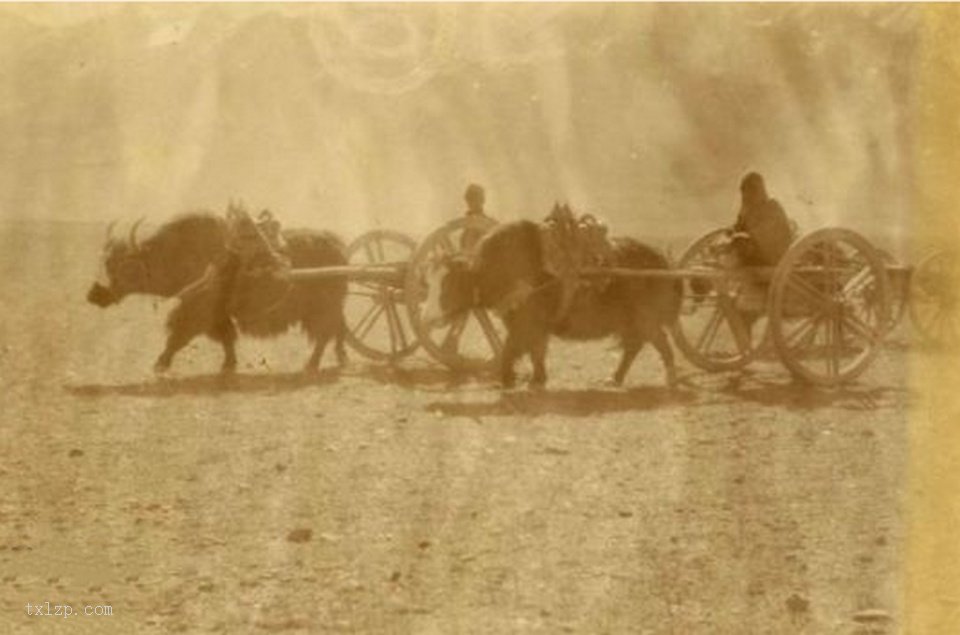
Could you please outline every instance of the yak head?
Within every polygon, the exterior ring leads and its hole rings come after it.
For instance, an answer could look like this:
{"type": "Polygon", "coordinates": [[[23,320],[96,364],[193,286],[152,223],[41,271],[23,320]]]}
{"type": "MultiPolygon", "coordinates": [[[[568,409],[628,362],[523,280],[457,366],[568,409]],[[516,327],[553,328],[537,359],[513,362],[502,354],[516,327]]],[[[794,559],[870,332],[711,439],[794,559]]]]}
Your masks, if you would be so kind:
{"type": "Polygon", "coordinates": [[[132,227],[126,239],[114,236],[112,232],[114,222],[108,227],[96,281],[91,286],[87,295],[87,301],[100,307],[107,307],[120,301],[127,295],[144,289],[148,273],[141,248],[137,241],[136,232],[143,219],[139,219],[132,227]]]}
{"type": "Polygon", "coordinates": [[[421,321],[429,328],[439,327],[462,315],[471,309],[475,303],[475,278],[467,259],[462,256],[451,256],[447,255],[429,263],[424,273],[424,280],[426,288],[426,297],[421,314],[421,321]]]}

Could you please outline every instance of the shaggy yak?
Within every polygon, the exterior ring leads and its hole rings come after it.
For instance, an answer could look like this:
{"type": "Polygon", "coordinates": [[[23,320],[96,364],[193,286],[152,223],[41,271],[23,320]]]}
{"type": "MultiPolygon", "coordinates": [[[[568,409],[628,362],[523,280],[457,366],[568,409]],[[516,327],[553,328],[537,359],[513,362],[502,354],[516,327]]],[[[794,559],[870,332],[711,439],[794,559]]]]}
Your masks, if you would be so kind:
{"type": "MultiPolygon", "coordinates": [[[[635,278],[613,277],[598,285],[587,285],[579,288],[562,320],[556,319],[561,301],[560,282],[545,267],[539,224],[528,221],[518,221],[499,225],[480,241],[471,259],[461,256],[448,256],[430,265],[425,273],[427,296],[422,316],[426,324],[432,326],[451,321],[476,306],[492,309],[500,315],[508,331],[500,362],[501,386],[511,388],[516,383],[515,362],[528,353],[533,364],[532,387],[543,386],[547,379],[545,360],[549,334],[572,340],[588,340],[617,336],[623,355],[611,381],[620,386],[644,343],[649,342],[657,349],[665,366],[668,386],[676,382],[673,352],[667,334],[668,327],[676,321],[680,307],[682,287],[679,281],[662,278],[635,278]]],[[[653,249],[629,238],[612,239],[611,265],[618,268],[663,269],[669,267],[666,258],[653,249]]]]}
{"type": "MultiPolygon", "coordinates": [[[[316,371],[326,345],[333,338],[339,364],[345,361],[343,308],[346,295],[346,281],[342,279],[288,282],[277,280],[266,286],[246,283],[236,274],[239,266],[236,255],[227,249],[227,226],[224,218],[207,212],[193,212],[175,218],[162,226],[149,238],[137,241],[137,222],[126,239],[114,237],[109,227],[98,278],[89,290],[86,300],[102,308],[115,304],[131,293],[166,297],[178,296],[180,302],[167,317],[168,336],[165,348],[156,361],[155,370],[160,373],[168,369],[175,354],[197,336],[204,334],[222,345],[224,353],[222,371],[231,373],[236,367],[235,341],[238,332],[257,337],[278,336],[299,322],[314,347],[304,370],[316,371]]],[[[343,242],[331,233],[300,229],[283,229],[282,235],[287,247],[286,254],[293,268],[346,265],[343,242]]]]}

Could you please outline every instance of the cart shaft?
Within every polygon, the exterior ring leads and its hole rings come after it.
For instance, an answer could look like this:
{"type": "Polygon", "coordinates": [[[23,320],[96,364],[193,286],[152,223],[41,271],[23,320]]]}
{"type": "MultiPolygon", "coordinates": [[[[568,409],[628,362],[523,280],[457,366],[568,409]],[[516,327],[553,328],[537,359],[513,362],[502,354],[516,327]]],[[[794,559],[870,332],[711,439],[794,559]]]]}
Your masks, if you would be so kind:
{"type": "Polygon", "coordinates": [[[345,278],[351,281],[358,281],[392,284],[401,284],[404,276],[403,267],[395,265],[346,265],[342,266],[336,266],[312,268],[300,268],[292,269],[289,273],[290,279],[296,281],[305,281],[338,278],[345,278]]]}

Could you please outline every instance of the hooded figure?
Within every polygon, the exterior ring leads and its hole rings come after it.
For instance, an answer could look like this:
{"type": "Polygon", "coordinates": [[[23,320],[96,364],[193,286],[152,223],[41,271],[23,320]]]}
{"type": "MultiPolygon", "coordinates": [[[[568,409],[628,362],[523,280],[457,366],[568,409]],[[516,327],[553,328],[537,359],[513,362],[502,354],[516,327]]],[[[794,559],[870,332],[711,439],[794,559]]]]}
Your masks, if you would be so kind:
{"type": "Polygon", "coordinates": [[[733,229],[733,247],[742,266],[775,266],[788,249],[793,239],[793,229],[781,205],[767,194],[763,178],[759,173],[751,172],[742,179],[740,187],[742,200],[741,208],[733,229]]]}
{"type": "MultiPolygon", "coordinates": [[[[466,218],[487,217],[484,210],[485,198],[485,192],[483,187],[477,184],[470,184],[466,189],[464,195],[464,199],[467,205],[467,209],[464,214],[466,218]]],[[[461,251],[465,253],[470,252],[486,231],[473,228],[466,228],[461,236],[460,243],[461,251]]]]}

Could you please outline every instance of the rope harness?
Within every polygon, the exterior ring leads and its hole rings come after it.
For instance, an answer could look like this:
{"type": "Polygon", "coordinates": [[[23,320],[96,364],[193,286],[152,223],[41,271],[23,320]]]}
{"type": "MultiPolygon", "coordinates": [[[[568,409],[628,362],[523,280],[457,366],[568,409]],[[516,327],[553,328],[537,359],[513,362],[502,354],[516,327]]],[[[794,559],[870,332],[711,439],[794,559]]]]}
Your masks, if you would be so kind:
{"type": "MultiPolygon", "coordinates": [[[[280,230],[280,226],[267,211],[263,213],[259,222],[255,222],[243,208],[232,205],[227,210],[227,255],[224,261],[210,265],[200,280],[179,292],[176,297],[183,300],[195,289],[205,288],[221,283],[226,284],[218,306],[225,314],[244,321],[261,319],[275,313],[288,299],[295,283],[286,275],[290,269],[290,262],[284,253],[286,249],[280,230]],[[250,289],[261,285],[266,285],[279,290],[277,299],[262,307],[256,303],[244,302],[250,289]]],[[[255,299],[258,294],[255,290],[252,295],[255,299]]]]}
{"type": "Polygon", "coordinates": [[[608,241],[606,225],[590,214],[583,214],[578,219],[567,205],[556,205],[541,225],[540,230],[544,269],[555,277],[562,288],[561,300],[555,318],[556,323],[562,322],[571,308],[575,294],[583,285],[602,286],[604,281],[584,282],[581,273],[586,268],[608,266],[612,259],[612,247],[608,241]]]}

